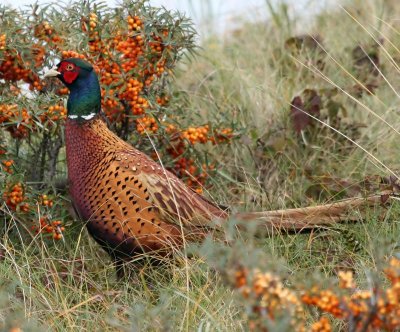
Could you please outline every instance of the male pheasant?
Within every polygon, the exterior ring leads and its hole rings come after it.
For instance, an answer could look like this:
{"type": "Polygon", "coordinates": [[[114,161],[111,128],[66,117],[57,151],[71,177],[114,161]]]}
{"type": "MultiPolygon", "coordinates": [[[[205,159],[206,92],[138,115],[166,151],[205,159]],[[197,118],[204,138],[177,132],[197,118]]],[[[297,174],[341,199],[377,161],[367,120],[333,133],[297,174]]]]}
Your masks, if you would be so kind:
{"type": "Polygon", "coordinates": [[[70,194],[75,208],[82,219],[86,220],[89,233],[116,259],[131,257],[138,253],[153,252],[163,255],[170,253],[173,248],[179,248],[185,240],[192,240],[204,237],[215,224],[213,220],[227,218],[227,213],[217,206],[189,188],[182,181],[141,152],[129,145],[108,129],[101,115],[101,97],[98,79],[92,67],[88,62],[75,58],[71,58],[62,61],[54,68],[45,73],[45,77],[56,76],[66,85],[70,91],[67,107],[68,113],[65,130],[67,161],[70,194]]]}
{"type": "MultiPolygon", "coordinates": [[[[149,252],[165,255],[182,246],[185,241],[192,241],[202,239],[214,228],[221,224],[213,221],[225,221],[228,216],[227,212],[190,189],[178,178],[142,153],[125,142],[108,129],[101,115],[101,95],[98,79],[92,67],[88,62],[75,58],[71,58],[62,61],[46,73],[45,77],[58,77],[70,91],[67,107],[68,112],[65,130],[69,188],[73,203],[80,217],[87,222],[88,231],[117,261],[132,257],[137,254],[149,252]]],[[[298,209],[240,214],[235,217],[244,220],[261,220],[268,228],[300,229],[309,228],[338,221],[352,208],[372,204],[380,200],[379,194],[366,201],[358,199],[327,205],[298,209]]]]}

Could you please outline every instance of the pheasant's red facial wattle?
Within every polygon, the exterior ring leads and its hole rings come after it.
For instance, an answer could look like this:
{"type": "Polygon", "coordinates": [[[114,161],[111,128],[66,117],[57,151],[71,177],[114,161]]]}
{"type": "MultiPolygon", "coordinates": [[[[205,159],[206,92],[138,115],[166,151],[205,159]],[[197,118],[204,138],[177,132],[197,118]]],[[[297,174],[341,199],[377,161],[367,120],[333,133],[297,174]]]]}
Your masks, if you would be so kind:
{"type": "Polygon", "coordinates": [[[59,70],[62,75],[64,81],[68,84],[70,84],[74,82],[77,78],[79,74],[79,66],[78,68],[75,64],[68,62],[65,61],[60,63],[59,70]]]}
{"type": "Polygon", "coordinates": [[[65,82],[69,84],[73,83],[77,77],[78,76],[78,72],[66,72],[63,74],[64,80],[65,82]]]}

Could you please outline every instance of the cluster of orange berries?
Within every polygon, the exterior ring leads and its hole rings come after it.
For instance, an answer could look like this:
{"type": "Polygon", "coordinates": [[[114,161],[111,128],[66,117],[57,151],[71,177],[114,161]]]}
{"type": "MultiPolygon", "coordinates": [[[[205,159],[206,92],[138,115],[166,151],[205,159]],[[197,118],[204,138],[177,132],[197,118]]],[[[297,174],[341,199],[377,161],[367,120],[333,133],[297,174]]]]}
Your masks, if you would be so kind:
{"type": "Polygon", "coordinates": [[[198,192],[202,193],[202,188],[205,184],[208,176],[208,172],[214,169],[213,165],[202,165],[202,167],[195,166],[194,159],[183,157],[183,155],[187,149],[184,142],[188,142],[193,145],[197,143],[204,144],[211,141],[214,144],[226,142],[233,138],[232,129],[227,128],[219,132],[214,130],[214,135],[210,135],[210,130],[209,125],[206,125],[198,127],[191,127],[181,132],[172,124],[166,124],[166,132],[172,137],[175,142],[173,146],[167,149],[167,151],[171,156],[177,160],[172,171],[178,176],[182,178],[187,178],[184,182],[198,192]]]}
{"type": "MultiPolygon", "coordinates": [[[[153,33],[151,34],[153,41],[149,42],[149,46],[151,49],[153,53],[160,53],[163,51],[164,47],[163,43],[162,38],[161,36],[158,36],[153,33]]],[[[162,33],[163,36],[166,37],[168,36],[168,30],[165,29],[162,33]]]]}
{"type": "Polygon", "coordinates": [[[44,86],[41,81],[40,81],[38,77],[36,78],[38,79],[34,79],[29,86],[29,88],[31,91],[35,90],[40,91],[42,90],[44,86]]]}
{"type": "Polygon", "coordinates": [[[53,32],[53,30],[49,22],[45,21],[43,21],[35,26],[34,29],[34,36],[38,38],[42,38],[46,36],[50,36],[53,32]]]}
{"type": "Polygon", "coordinates": [[[14,138],[26,138],[29,134],[29,125],[32,125],[32,118],[28,112],[25,108],[19,109],[18,105],[14,104],[0,104],[0,125],[3,123],[7,123],[7,129],[14,138]]]}
{"type": "Polygon", "coordinates": [[[69,88],[63,87],[57,90],[57,92],[58,95],[64,95],[68,94],[69,90],[67,89],[69,88]]]}
{"type": "Polygon", "coordinates": [[[62,222],[59,220],[50,221],[49,217],[45,216],[39,219],[40,226],[39,227],[35,226],[32,226],[32,230],[34,230],[37,234],[42,233],[51,234],[53,239],[56,240],[61,240],[63,237],[63,231],[64,233],[66,227],[62,226],[62,222]]]}
{"type": "Polygon", "coordinates": [[[181,138],[187,140],[192,144],[199,143],[205,144],[209,141],[213,143],[213,144],[217,144],[227,142],[233,137],[233,132],[231,128],[226,128],[219,131],[215,130],[213,135],[209,135],[209,126],[207,125],[197,127],[190,127],[186,130],[181,133],[181,138]]]}
{"type": "Polygon", "coordinates": [[[143,88],[143,83],[134,78],[130,78],[126,83],[126,88],[123,92],[118,95],[118,99],[119,97],[130,105],[131,113],[134,115],[142,115],[145,109],[149,107],[148,101],[142,97],[140,97],[140,93],[142,92],[143,88]]]}
{"type": "Polygon", "coordinates": [[[158,126],[157,122],[154,117],[148,116],[147,115],[136,119],[136,127],[139,134],[145,135],[151,133],[156,133],[158,130],[158,126]]]}
{"type": "Polygon", "coordinates": [[[330,332],[332,331],[332,327],[330,322],[328,318],[324,316],[322,316],[318,321],[313,323],[311,327],[311,332],[330,332]]]}
{"type": "Polygon", "coordinates": [[[90,39],[89,40],[89,51],[93,53],[97,53],[102,52],[102,45],[99,34],[99,31],[97,31],[98,23],[98,18],[97,14],[93,12],[89,14],[89,25],[88,34],[90,39]]]}
{"type": "Polygon", "coordinates": [[[92,12],[92,13],[89,14],[89,31],[94,31],[96,29],[98,21],[98,17],[97,14],[92,12]]]}
{"type": "Polygon", "coordinates": [[[19,56],[14,56],[8,53],[10,52],[6,52],[3,56],[3,60],[0,65],[0,78],[9,81],[13,81],[15,82],[21,80],[28,82],[29,80],[30,70],[24,67],[22,62],[22,58],[19,56]]]}
{"type": "Polygon", "coordinates": [[[21,89],[15,84],[11,84],[13,85],[10,85],[10,93],[13,95],[17,96],[21,93],[21,89]]]}
{"type": "Polygon", "coordinates": [[[162,55],[165,48],[169,50],[173,47],[171,45],[165,46],[163,41],[163,37],[167,37],[169,35],[169,31],[165,28],[162,32],[162,36],[158,35],[154,33],[151,34],[152,41],[148,42],[149,47],[153,56],[151,63],[151,69],[146,69],[143,73],[147,78],[145,82],[147,86],[154,80],[155,76],[159,77],[165,72],[166,60],[161,58],[161,54],[162,55]]]}
{"type": "Polygon", "coordinates": [[[34,35],[35,37],[48,43],[60,44],[62,40],[60,36],[56,34],[53,28],[50,24],[50,23],[46,21],[42,21],[34,26],[34,35]]]}
{"type": "Polygon", "coordinates": [[[193,145],[196,143],[204,144],[209,141],[213,143],[228,141],[232,136],[232,129],[226,129],[222,130],[224,137],[219,137],[219,134],[212,136],[209,135],[209,125],[206,125],[198,127],[190,127],[182,132],[179,132],[176,126],[171,124],[165,124],[166,133],[170,135],[174,144],[166,150],[176,161],[173,169],[170,169],[179,177],[185,179],[185,183],[196,191],[202,193],[203,187],[206,183],[208,173],[214,169],[214,165],[206,165],[204,164],[200,167],[197,166],[192,158],[187,158],[183,156],[187,150],[186,141],[193,145]],[[225,135],[229,134],[229,138],[225,135]]]}
{"type": "Polygon", "coordinates": [[[156,99],[157,104],[161,106],[164,106],[168,104],[169,100],[168,96],[157,96],[156,99]]]}
{"type": "Polygon", "coordinates": [[[28,61],[24,61],[21,56],[13,49],[8,49],[6,42],[6,37],[4,34],[0,36],[0,50],[4,52],[2,55],[0,62],[0,79],[11,82],[17,82],[21,80],[29,84],[29,89],[32,90],[37,89],[38,91],[42,90],[43,86],[37,73],[30,68],[32,62],[28,61]]]}
{"type": "MultiPolygon", "coordinates": [[[[55,51],[59,50],[60,46],[63,42],[61,36],[55,32],[53,28],[48,21],[43,21],[35,24],[33,28],[33,34],[36,38],[38,40],[37,43],[33,44],[31,48],[31,52],[33,57],[35,69],[42,66],[44,62],[46,54],[46,50],[54,49],[55,51]]],[[[30,89],[36,88],[37,84],[30,89]]]]}
{"type": "MultiPolygon", "coordinates": [[[[296,331],[305,331],[303,325],[295,318],[301,316],[303,309],[300,301],[296,294],[284,286],[280,278],[268,272],[264,273],[257,269],[250,272],[247,268],[239,268],[235,273],[233,283],[234,287],[238,290],[242,297],[251,303],[251,316],[255,315],[262,320],[266,318],[273,321],[278,312],[285,311],[290,312],[294,318],[291,324],[296,331]]],[[[263,330],[258,323],[258,319],[251,319],[249,326],[251,330],[263,330]]]]}
{"type": "Polygon", "coordinates": [[[53,27],[51,26],[49,22],[45,21],[44,21],[35,25],[33,29],[33,33],[35,37],[48,42],[52,41],[55,42],[61,41],[60,40],[58,36],[54,41],[50,37],[53,35],[54,31],[53,27]]]}
{"type": "Polygon", "coordinates": [[[208,177],[208,173],[214,169],[214,165],[208,165],[204,164],[200,167],[196,165],[194,159],[190,158],[182,157],[175,162],[175,165],[173,171],[177,176],[185,180],[186,184],[197,192],[201,194],[203,191],[203,187],[206,183],[207,177],[208,177]]]}
{"type": "Polygon", "coordinates": [[[44,194],[39,197],[39,204],[43,206],[51,208],[53,205],[53,200],[49,198],[46,194],[44,194]]]}
{"type": "MultiPolygon", "coordinates": [[[[5,124],[5,128],[9,131],[12,137],[20,139],[28,137],[30,132],[35,129],[35,125],[32,117],[28,111],[24,108],[20,108],[15,104],[0,104],[0,125],[5,124]]],[[[52,105],[54,106],[49,106],[47,111],[43,113],[38,117],[43,124],[49,121],[55,122],[59,120],[65,120],[67,113],[66,107],[59,105],[52,105]]]]}
{"type": "Polygon", "coordinates": [[[348,272],[339,274],[339,286],[344,289],[351,290],[351,294],[338,296],[333,291],[327,290],[319,290],[316,286],[309,293],[302,295],[302,302],[308,305],[317,307],[322,312],[329,313],[338,318],[355,322],[357,327],[361,327],[366,325],[374,330],[382,329],[389,331],[393,331],[400,328],[400,259],[393,257],[389,263],[389,267],[385,269],[385,273],[391,284],[385,291],[378,288],[373,290],[359,290],[355,291],[356,286],[353,280],[351,272],[348,272]]]}
{"type": "Polygon", "coordinates": [[[68,50],[64,50],[66,51],[62,51],[61,55],[63,59],[68,58],[74,58],[85,59],[85,56],[82,54],[74,51],[68,50]]]}
{"type": "Polygon", "coordinates": [[[294,293],[284,286],[280,278],[269,272],[264,273],[257,269],[252,271],[251,276],[247,269],[241,269],[235,272],[235,287],[239,290],[243,297],[247,298],[250,296],[255,296],[259,301],[257,310],[263,308],[267,309],[268,315],[272,317],[274,312],[279,308],[277,307],[299,306],[300,302],[298,298],[294,293]]]}
{"type": "Polygon", "coordinates": [[[23,187],[21,183],[17,183],[14,185],[8,185],[5,190],[3,194],[3,199],[8,207],[12,210],[16,212],[19,207],[19,210],[23,212],[27,212],[29,209],[29,205],[30,204],[26,203],[26,199],[23,187]]]}
{"type": "MultiPolygon", "coordinates": [[[[144,86],[149,87],[152,83],[157,75],[159,78],[165,70],[165,60],[161,59],[163,47],[161,38],[152,34],[153,42],[144,43],[143,28],[144,25],[140,17],[136,16],[128,16],[127,21],[129,29],[128,35],[124,33],[119,33],[114,39],[115,49],[122,54],[122,62],[121,67],[124,72],[129,72],[135,69],[138,75],[141,79],[141,84],[137,89],[137,96],[142,93],[144,86]],[[152,52],[154,51],[157,53],[144,62],[143,61],[139,63],[139,57],[146,53],[146,47],[150,48],[152,52]]],[[[132,113],[135,115],[143,114],[145,109],[148,107],[148,101],[143,99],[144,100],[128,98],[129,103],[132,109],[132,113]]],[[[121,91],[126,88],[122,86],[119,90],[121,91]]]]}
{"type": "Polygon", "coordinates": [[[224,129],[215,131],[213,136],[211,136],[209,140],[215,145],[215,144],[226,143],[230,141],[233,136],[233,130],[230,128],[224,128],[224,129]]]}
{"type": "MultiPolygon", "coordinates": [[[[1,164],[2,164],[2,167],[4,171],[10,174],[14,173],[13,172],[12,166],[14,165],[14,160],[10,159],[12,160],[3,160],[1,164]]],[[[2,150],[0,150],[0,151],[4,151],[2,150]]],[[[1,152],[0,154],[1,156],[1,152]]]]}
{"type": "Polygon", "coordinates": [[[40,117],[41,122],[44,123],[49,120],[55,122],[59,120],[65,120],[65,119],[67,115],[67,110],[64,106],[60,105],[52,105],[54,106],[49,106],[47,111],[41,114],[40,117]]]}
{"type": "Polygon", "coordinates": [[[341,318],[343,313],[341,307],[340,297],[332,290],[326,289],[328,290],[319,290],[318,287],[313,287],[310,292],[308,292],[302,296],[302,300],[305,304],[318,307],[322,312],[328,312],[336,317],[341,318]]]}
{"type": "Polygon", "coordinates": [[[140,34],[135,34],[131,36],[122,33],[118,33],[115,37],[113,41],[115,44],[115,50],[121,53],[123,59],[123,63],[121,65],[123,70],[128,72],[133,69],[137,67],[138,63],[138,57],[144,54],[143,48],[144,44],[143,36],[140,34]]]}
{"type": "Polygon", "coordinates": [[[6,35],[4,34],[0,34],[0,51],[5,50],[6,46],[6,35]]]}
{"type": "Polygon", "coordinates": [[[198,142],[203,144],[207,142],[209,138],[208,139],[209,125],[199,127],[195,128],[196,127],[190,127],[186,130],[182,132],[182,138],[187,140],[194,144],[198,142]]]}
{"type": "MultiPolygon", "coordinates": [[[[121,66],[117,69],[113,67],[114,71],[111,70],[111,78],[116,85],[114,97],[118,100],[123,100],[128,104],[133,115],[142,115],[148,106],[148,101],[141,96],[143,92],[144,82],[141,80],[133,78],[132,77],[125,81],[120,81],[121,71],[127,73],[131,73],[135,71],[139,74],[139,57],[144,54],[144,40],[142,32],[143,26],[142,20],[137,16],[127,16],[127,22],[129,28],[127,32],[119,32],[112,41],[115,46],[115,50],[121,54],[121,66]]],[[[143,75],[137,75],[142,79],[144,80],[143,75]]]]}
{"type": "Polygon", "coordinates": [[[143,26],[143,23],[139,16],[134,16],[128,15],[127,20],[128,25],[130,30],[134,32],[138,32],[142,30],[143,26]]]}
{"type": "Polygon", "coordinates": [[[350,271],[339,271],[338,274],[339,283],[339,287],[343,289],[355,289],[356,285],[354,280],[352,271],[348,270],[350,271]]]}
{"type": "Polygon", "coordinates": [[[175,125],[171,124],[163,123],[163,124],[165,128],[166,133],[171,134],[169,135],[176,134],[178,132],[177,127],[175,125]]]}
{"type": "MultiPolygon", "coordinates": [[[[39,218],[39,226],[34,225],[30,228],[38,234],[44,233],[42,234],[51,234],[54,240],[59,240],[63,238],[63,233],[65,230],[65,228],[60,220],[51,220],[50,216],[44,215],[39,218]]],[[[52,208],[54,204],[53,200],[47,194],[43,194],[39,196],[38,201],[39,206],[47,208],[52,208]]]]}
{"type": "Polygon", "coordinates": [[[46,50],[44,46],[39,44],[33,44],[31,50],[32,54],[34,57],[34,66],[37,68],[41,67],[43,65],[45,58],[46,54],[46,50]]]}

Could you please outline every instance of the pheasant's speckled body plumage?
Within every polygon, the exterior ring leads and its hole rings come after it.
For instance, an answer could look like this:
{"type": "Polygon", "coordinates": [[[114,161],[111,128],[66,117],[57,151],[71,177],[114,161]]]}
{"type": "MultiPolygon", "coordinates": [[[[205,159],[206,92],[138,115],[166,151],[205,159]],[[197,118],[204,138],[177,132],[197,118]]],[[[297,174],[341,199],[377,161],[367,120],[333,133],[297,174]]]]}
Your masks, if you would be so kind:
{"type": "Polygon", "coordinates": [[[190,189],[181,181],[145,155],[126,143],[108,129],[102,118],[98,115],[92,119],[84,122],[67,120],[65,132],[67,152],[68,174],[70,185],[70,193],[75,206],[82,219],[86,220],[88,229],[92,236],[115,256],[131,256],[139,252],[158,251],[164,254],[171,252],[171,247],[180,247],[184,238],[191,240],[204,236],[212,226],[212,220],[219,218],[226,218],[225,212],[190,189]]]}

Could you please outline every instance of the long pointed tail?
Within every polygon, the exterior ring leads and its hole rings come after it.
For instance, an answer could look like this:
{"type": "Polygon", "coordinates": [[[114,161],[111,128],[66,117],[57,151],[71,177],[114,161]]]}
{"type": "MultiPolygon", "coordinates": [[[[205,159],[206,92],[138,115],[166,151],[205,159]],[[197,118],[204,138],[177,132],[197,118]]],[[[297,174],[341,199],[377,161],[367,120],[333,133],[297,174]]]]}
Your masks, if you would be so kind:
{"type": "Polygon", "coordinates": [[[328,204],[301,208],[269,211],[244,213],[238,213],[232,217],[240,221],[258,221],[268,229],[273,230],[293,231],[310,229],[332,225],[341,221],[356,221],[365,216],[365,212],[372,207],[384,204],[388,201],[390,194],[379,194],[360,198],[351,198],[328,204]]]}

